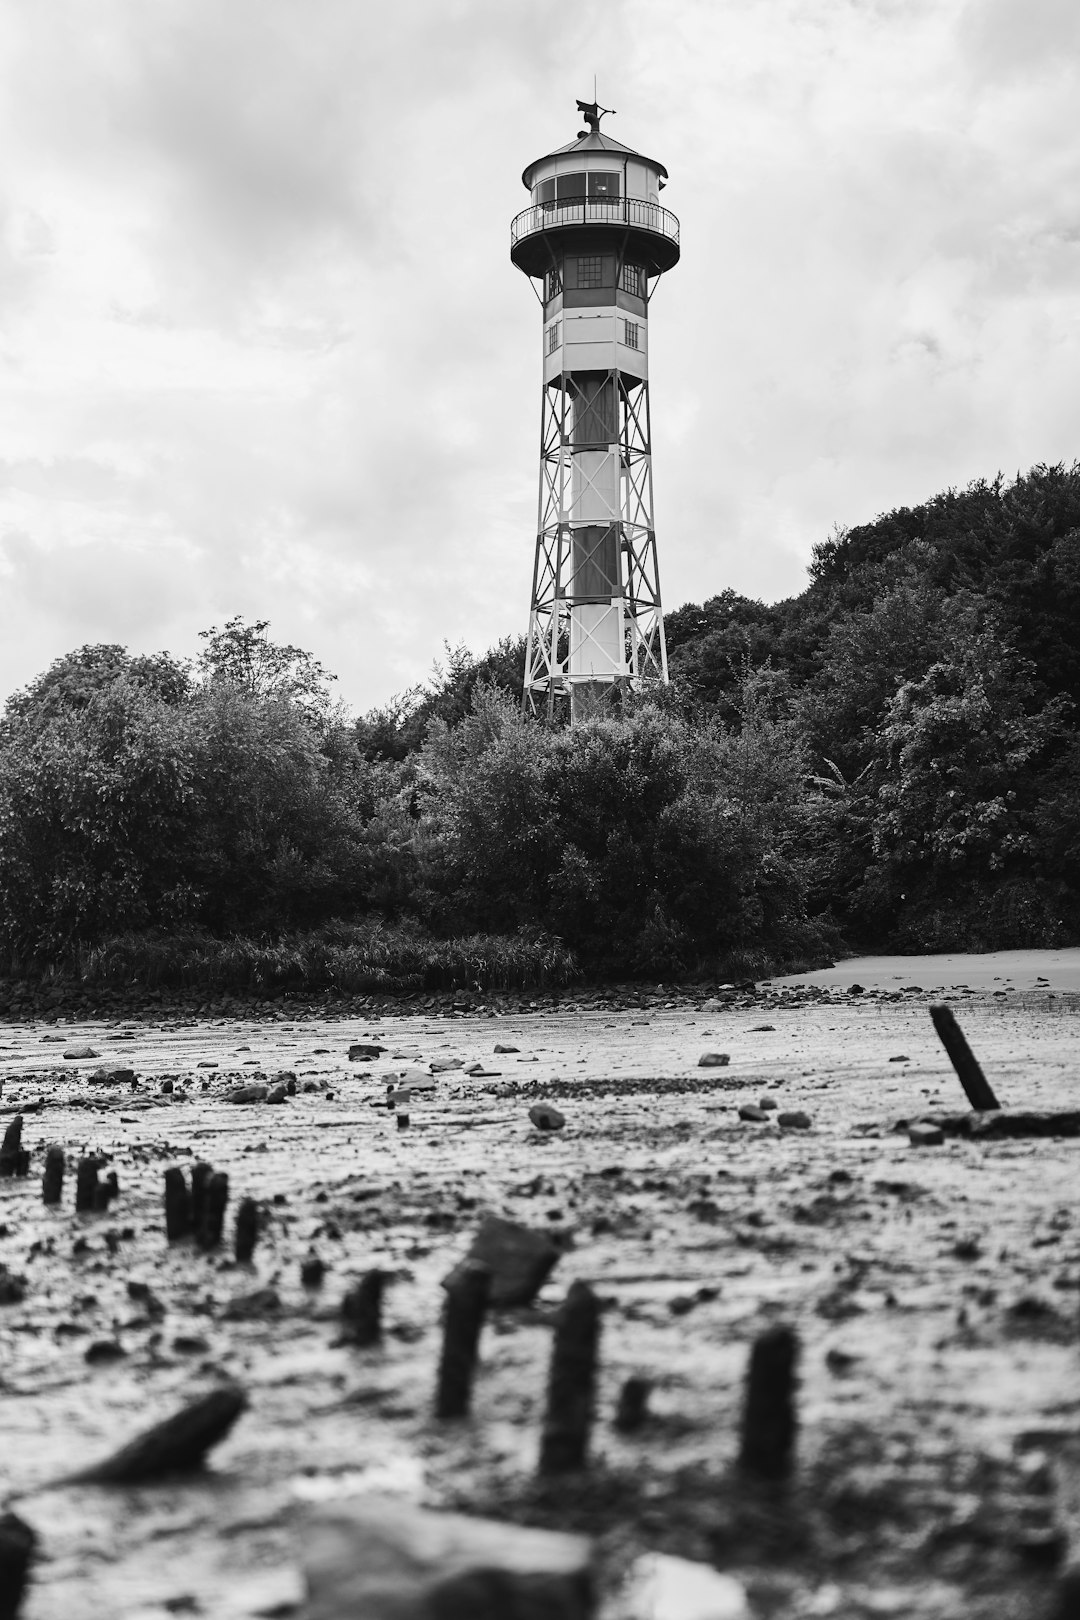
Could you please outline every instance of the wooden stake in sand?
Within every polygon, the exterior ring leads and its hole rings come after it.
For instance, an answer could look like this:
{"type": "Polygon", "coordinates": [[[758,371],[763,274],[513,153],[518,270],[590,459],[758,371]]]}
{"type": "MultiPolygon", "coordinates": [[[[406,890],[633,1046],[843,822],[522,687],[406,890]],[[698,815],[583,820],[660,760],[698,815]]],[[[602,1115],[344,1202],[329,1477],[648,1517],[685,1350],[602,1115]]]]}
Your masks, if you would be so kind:
{"type": "Polygon", "coordinates": [[[943,1005],[932,1005],[929,1010],[936,1031],[951,1061],[972,1108],[976,1110],[997,1110],[1000,1106],[995,1095],[972,1052],[950,1008],[943,1005]]]}
{"type": "Polygon", "coordinates": [[[235,1232],[235,1257],[238,1262],[245,1263],[251,1260],[257,1240],[258,1232],[258,1208],[254,1199],[247,1197],[242,1199],[237,1209],[235,1232]]]}
{"type": "Polygon", "coordinates": [[[190,1234],[192,1227],[191,1201],[186,1180],[182,1168],[175,1166],[165,1170],[164,1183],[164,1204],[167,1242],[172,1243],[182,1240],[190,1234]]]}
{"type": "Polygon", "coordinates": [[[593,1411],[600,1329],[600,1303],[589,1285],[580,1280],[573,1283],[557,1316],[550,1369],[539,1464],[541,1474],[555,1474],[585,1467],[593,1411]]]}
{"type": "Polygon", "coordinates": [[[15,1620],[28,1580],[37,1537],[32,1528],[11,1511],[0,1515],[0,1620],[15,1620]]]}
{"type": "Polygon", "coordinates": [[[46,1205],[56,1205],[61,1202],[65,1167],[65,1156],[63,1148],[56,1144],[49,1146],[46,1152],[42,1186],[42,1198],[46,1205]]]}
{"type": "Polygon", "coordinates": [[[341,1307],[343,1337],[348,1343],[357,1347],[370,1347],[379,1343],[382,1335],[381,1309],[388,1273],[379,1269],[374,1269],[367,1272],[344,1296],[341,1307]]]}
{"type": "Polygon", "coordinates": [[[86,1156],[80,1159],[77,1166],[75,1208],[77,1213],[91,1213],[97,1208],[98,1173],[101,1161],[93,1156],[86,1156]]]}
{"type": "Polygon", "coordinates": [[[30,1152],[22,1147],[23,1114],[19,1112],[12,1120],[6,1129],[0,1149],[0,1177],[25,1177],[29,1172],[30,1152]]]}
{"type": "Polygon", "coordinates": [[[229,1195],[229,1179],[225,1172],[214,1172],[206,1182],[202,1222],[196,1233],[199,1246],[207,1251],[220,1245],[224,1224],[224,1218],[229,1195]]]}
{"type": "Polygon", "coordinates": [[[197,1234],[201,1231],[205,1212],[206,1189],[213,1172],[212,1166],[204,1161],[197,1161],[192,1168],[191,1177],[191,1229],[197,1234]]]}
{"type": "Polygon", "coordinates": [[[169,1419],[142,1434],[103,1462],[71,1477],[68,1482],[123,1484],[144,1481],[201,1466],[208,1451],[225,1437],[248,1404],[246,1393],[236,1385],[218,1389],[189,1405],[169,1419]]]}
{"type": "Polygon", "coordinates": [[[436,1416],[441,1419],[455,1419],[468,1415],[480,1335],[487,1306],[492,1276],[487,1267],[467,1264],[460,1267],[446,1288],[443,1343],[438,1373],[436,1400],[436,1416]]]}
{"type": "Polygon", "coordinates": [[[748,1371],[742,1425],[739,1465],[744,1474],[766,1482],[783,1481],[791,1472],[797,1426],[796,1397],[796,1370],[798,1355],[798,1339],[793,1329],[778,1325],[761,1334],[753,1344],[748,1371]]]}

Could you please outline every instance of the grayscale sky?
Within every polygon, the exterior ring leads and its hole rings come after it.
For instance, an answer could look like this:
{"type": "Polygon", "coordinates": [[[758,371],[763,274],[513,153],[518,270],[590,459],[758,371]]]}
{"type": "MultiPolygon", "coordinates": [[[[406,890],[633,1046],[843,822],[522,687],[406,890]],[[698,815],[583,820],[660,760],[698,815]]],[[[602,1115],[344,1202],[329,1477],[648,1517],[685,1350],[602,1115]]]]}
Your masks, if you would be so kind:
{"type": "Polygon", "coordinates": [[[665,201],[682,219],[684,261],[660,286],[652,311],[651,356],[658,549],[666,605],[705,598],[727,587],[772,600],[801,590],[811,546],[833,530],[970,480],[1080,455],[1080,5],[1072,0],[340,0],[6,0],[0,29],[0,697],[84,641],[194,654],[199,630],[236,614],[270,619],[273,637],[306,647],[340,676],[340,696],[361,711],[425,677],[444,639],[478,650],[526,625],[535,523],[541,353],[539,308],[508,256],[509,220],[524,205],[523,164],[575,136],[595,71],[610,133],[669,167],[665,201]]]}

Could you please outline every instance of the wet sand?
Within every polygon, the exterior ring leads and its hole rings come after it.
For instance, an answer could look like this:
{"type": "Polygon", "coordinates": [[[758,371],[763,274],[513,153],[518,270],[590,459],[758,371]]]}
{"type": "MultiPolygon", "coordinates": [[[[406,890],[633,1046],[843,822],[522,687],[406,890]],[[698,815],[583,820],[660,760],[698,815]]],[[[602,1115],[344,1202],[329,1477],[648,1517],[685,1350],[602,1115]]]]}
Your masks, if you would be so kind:
{"type": "Polygon", "coordinates": [[[774,985],[775,994],[624,1010],[566,1002],[556,1010],[445,1017],[274,1018],[0,1025],[5,1109],[44,1100],[24,1117],[31,1177],[0,1182],[0,1261],[28,1280],[25,1301],[0,1308],[0,1410],[3,1490],[42,1538],[26,1620],[300,1613],[296,1515],[306,1501],[364,1489],[598,1535],[606,1586],[632,1553],[652,1548],[713,1561],[743,1579],[757,1615],[1031,1616],[1044,1612],[1059,1544],[1051,1479],[1055,1455],[1078,1432],[1079,1142],[1053,1139],[912,1146],[896,1121],[965,1104],[915,985],[943,986],[1004,1105],[1038,1109],[1078,1107],[1076,952],[980,958],[858,961],[774,985]],[[496,1313],[485,1329],[473,1417],[439,1426],[431,1416],[443,1279],[488,1209],[556,1234],[565,1251],[534,1308],[496,1313]],[[573,1279],[588,1280],[604,1298],[603,1366],[590,1473],[556,1490],[537,1484],[535,1467],[553,1312],[573,1279]],[[135,1489],[45,1488],[227,1377],[249,1390],[252,1406],[201,1478],[135,1489]],[[750,1502],[734,1476],[743,1375],[752,1338],[777,1320],[794,1324],[802,1342],[798,1480],[786,1502],[750,1502]],[[266,1225],[252,1265],[165,1244],[161,1198],[163,1170],[201,1157],[229,1173],[232,1199],[258,1198],[266,1225]],[[123,1191],[106,1216],[45,1208],[39,1193],[44,1145],[107,1154],[123,1191]],[[393,1271],[381,1350],[336,1348],[340,1296],[372,1265],[393,1271]],[[407,1132],[384,1105],[387,1084],[409,1067],[450,1059],[483,1061],[486,1077],[443,1071],[430,1098],[413,1097],[407,1132]],[[631,1437],[611,1427],[619,1386],[632,1373],[655,1380],[651,1422],[631,1437]],[[301,1089],[282,1106],[229,1104],[234,1086],[290,1072],[301,1089]],[[811,1116],[809,1131],[740,1121],[738,1105],[766,1098],[811,1116]],[[568,1123],[557,1135],[533,1130],[526,1111],[541,1096],[556,1100],[568,1123]],[[299,1263],[313,1248],[329,1266],[321,1291],[300,1286],[299,1263]],[[90,1084],[97,1068],[133,1068],[138,1089],[90,1084]],[[348,1045],[370,1036],[389,1049],[377,1062],[349,1063],[348,1045]],[[703,1051],[728,1052],[727,1068],[698,1068],[703,1051]],[[88,1348],[106,1343],[123,1353],[87,1362],[88,1348]],[[97,1057],[63,1059],[85,1041],[97,1057]]]}

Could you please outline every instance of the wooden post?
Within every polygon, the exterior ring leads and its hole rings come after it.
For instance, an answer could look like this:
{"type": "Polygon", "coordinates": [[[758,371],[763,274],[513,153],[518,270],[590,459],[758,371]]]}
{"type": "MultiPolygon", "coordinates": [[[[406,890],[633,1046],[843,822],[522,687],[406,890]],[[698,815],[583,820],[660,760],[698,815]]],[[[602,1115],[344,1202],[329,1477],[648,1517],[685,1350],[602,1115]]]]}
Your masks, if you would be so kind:
{"type": "Polygon", "coordinates": [[[739,1466],[744,1473],[762,1481],[775,1482],[784,1480],[791,1472],[797,1427],[796,1394],[797,1336],[791,1328],[778,1325],[761,1334],[752,1346],[747,1379],[742,1425],[739,1466]]]}
{"type": "Polygon", "coordinates": [[[27,1585],[37,1538],[33,1529],[10,1510],[0,1516],[0,1620],[15,1620],[27,1585]]]}
{"type": "Polygon", "coordinates": [[[972,1107],[976,1110],[997,1110],[1000,1105],[971,1050],[950,1008],[943,1005],[932,1005],[929,1010],[936,1031],[943,1044],[972,1107]]]}
{"type": "Polygon", "coordinates": [[[235,1257],[238,1262],[245,1263],[251,1260],[258,1237],[258,1208],[254,1199],[246,1197],[238,1204],[235,1229],[235,1257]]]}
{"type": "Polygon", "coordinates": [[[65,1167],[65,1156],[63,1148],[56,1144],[49,1146],[46,1152],[42,1186],[43,1202],[47,1205],[56,1205],[61,1202],[65,1167]]]}
{"type": "Polygon", "coordinates": [[[192,1227],[191,1201],[183,1169],[174,1165],[165,1171],[164,1182],[164,1204],[167,1242],[171,1243],[182,1240],[190,1234],[192,1227]]]}
{"type": "Polygon", "coordinates": [[[369,1270],[345,1295],[341,1308],[344,1336],[350,1343],[358,1347],[370,1347],[380,1342],[382,1333],[381,1312],[384,1290],[388,1277],[386,1272],[378,1269],[369,1270]]]}
{"type": "Polygon", "coordinates": [[[441,1419],[454,1419],[466,1416],[470,1408],[472,1387],[480,1336],[490,1291],[491,1273],[487,1267],[471,1264],[461,1266],[446,1290],[443,1343],[438,1373],[435,1414],[441,1419]]]}
{"type": "Polygon", "coordinates": [[[599,1301],[591,1288],[583,1280],[573,1283],[557,1316],[540,1453],[540,1471],[546,1475],[584,1468],[592,1419],[599,1346],[600,1318],[599,1301]]]}

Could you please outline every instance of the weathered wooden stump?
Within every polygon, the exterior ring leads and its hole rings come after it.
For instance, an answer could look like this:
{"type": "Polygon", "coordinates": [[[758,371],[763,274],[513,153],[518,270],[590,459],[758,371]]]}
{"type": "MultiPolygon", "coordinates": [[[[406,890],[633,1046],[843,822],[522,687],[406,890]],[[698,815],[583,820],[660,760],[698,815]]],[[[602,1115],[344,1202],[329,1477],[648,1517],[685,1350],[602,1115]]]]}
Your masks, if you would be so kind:
{"type": "Polygon", "coordinates": [[[223,1233],[225,1213],[229,1195],[229,1179],[225,1172],[213,1172],[205,1185],[202,1222],[197,1231],[197,1240],[201,1248],[208,1251],[220,1245],[223,1233]]]}
{"type": "Polygon", "coordinates": [[[235,1229],[235,1259],[242,1264],[250,1261],[256,1245],[258,1234],[258,1207],[254,1199],[246,1197],[238,1204],[235,1229]]]}
{"type": "Polygon", "coordinates": [[[344,1296],[341,1308],[344,1340],[358,1347],[370,1347],[380,1343],[382,1332],[381,1314],[384,1289],[390,1277],[385,1271],[374,1269],[367,1272],[344,1296]]]}
{"type": "Polygon", "coordinates": [[[174,1166],[165,1171],[164,1182],[164,1199],[166,1234],[169,1244],[180,1241],[190,1235],[192,1228],[191,1199],[182,1167],[174,1166]]]}
{"type": "Polygon", "coordinates": [[[97,1206],[98,1176],[101,1162],[95,1155],[81,1157],[77,1166],[75,1208],[77,1213],[93,1213],[97,1206]]]}
{"type": "Polygon", "coordinates": [[[582,1468],[586,1465],[589,1435],[592,1421],[600,1331],[600,1307],[596,1295],[586,1282],[573,1283],[557,1316],[550,1369],[539,1464],[541,1473],[554,1474],[582,1468]]]}
{"type": "Polygon", "coordinates": [[[62,1199],[63,1183],[66,1165],[64,1149],[55,1143],[47,1148],[42,1183],[42,1197],[45,1204],[51,1206],[59,1204],[62,1199]]]}
{"type": "Polygon", "coordinates": [[[0,1620],[15,1620],[28,1582],[37,1539],[34,1530],[14,1513],[9,1511],[0,1516],[0,1620]]]}
{"type": "Polygon", "coordinates": [[[436,1415],[441,1419],[454,1419],[466,1416],[470,1408],[472,1388],[480,1336],[489,1296],[491,1275],[486,1267],[468,1264],[459,1268],[446,1288],[443,1342],[437,1380],[436,1415]]]}
{"type": "Polygon", "coordinates": [[[950,1008],[943,1005],[932,1005],[929,1010],[936,1031],[951,1061],[972,1108],[976,1110],[997,1110],[1000,1105],[971,1050],[950,1008]]]}
{"type": "Polygon", "coordinates": [[[778,1482],[787,1478],[792,1469],[797,1428],[796,1379],[798,1340],[793,1329],[779,1324],[761,1334],[753,1344],[749,1364],[742,1421],[739,1467],[745,1475],[765,1482],[778,1482]]]}

